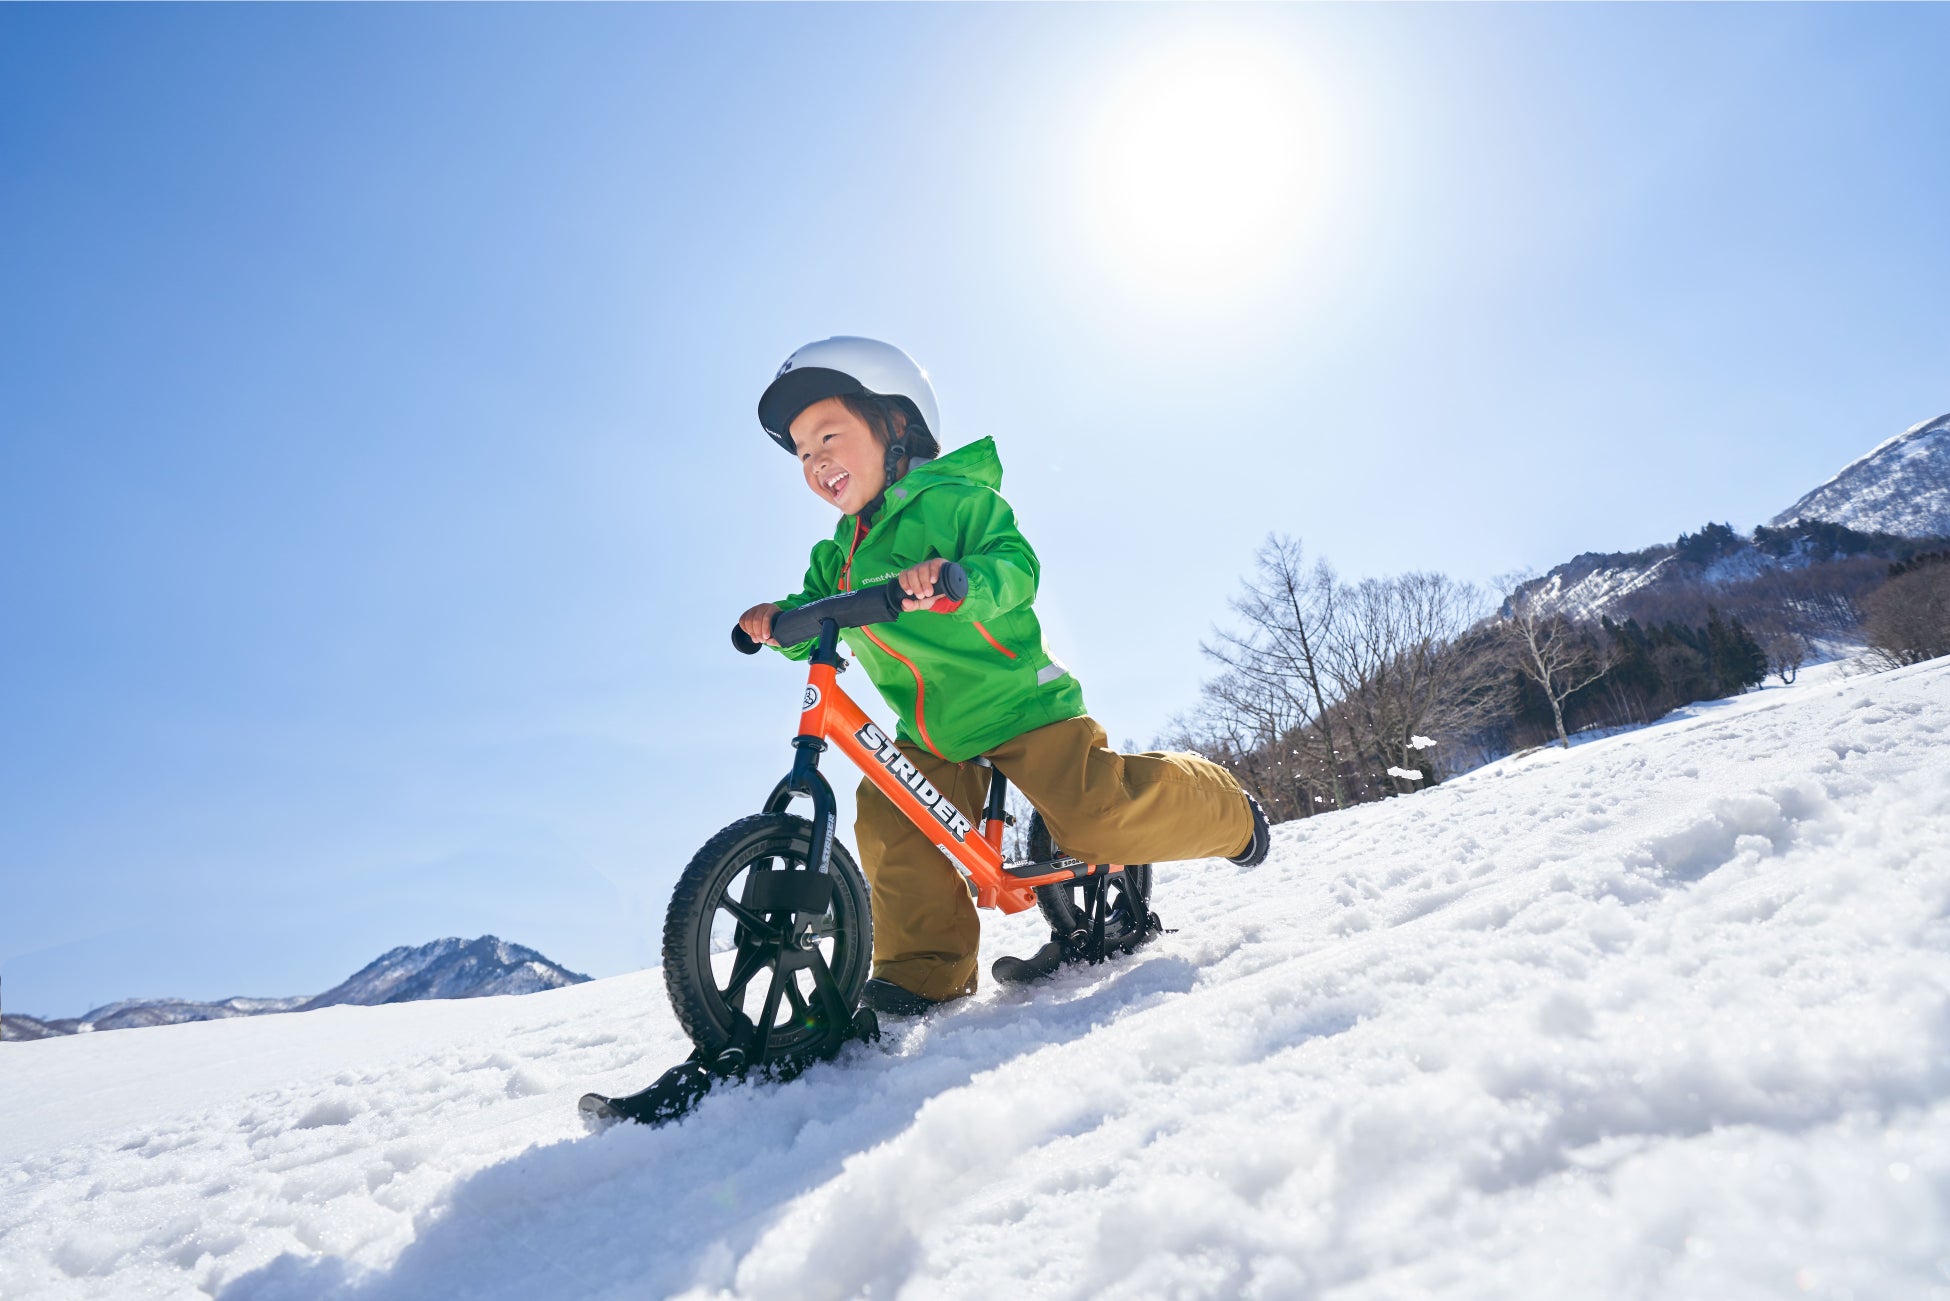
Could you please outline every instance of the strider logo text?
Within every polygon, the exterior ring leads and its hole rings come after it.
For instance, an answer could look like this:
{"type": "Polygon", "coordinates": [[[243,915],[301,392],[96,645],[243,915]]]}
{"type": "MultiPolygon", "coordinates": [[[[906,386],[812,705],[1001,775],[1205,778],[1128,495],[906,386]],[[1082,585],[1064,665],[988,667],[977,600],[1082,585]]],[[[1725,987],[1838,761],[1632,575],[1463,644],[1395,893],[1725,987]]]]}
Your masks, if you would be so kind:
{"type": "Polygon", "coordinates": [[[857,740],[875,753],[875,757],[892,775],[912,792],[955,838],[965,840],[973,825],[925,777],[885,734],[869,721],[861,727],[855,735],[857,740]]]}

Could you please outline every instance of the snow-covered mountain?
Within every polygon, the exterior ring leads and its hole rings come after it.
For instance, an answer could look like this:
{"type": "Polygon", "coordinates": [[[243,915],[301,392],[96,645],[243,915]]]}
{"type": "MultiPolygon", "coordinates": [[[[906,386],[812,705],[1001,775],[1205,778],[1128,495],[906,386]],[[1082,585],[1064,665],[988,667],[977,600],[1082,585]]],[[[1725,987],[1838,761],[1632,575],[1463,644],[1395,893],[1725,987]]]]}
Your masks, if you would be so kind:
{"type": "Polygon", "coordinates": [[[1826,520],[1865,532],[1879,532],[1911,537],[1950,536],[1950,413],[1911,427],[1852,463],[1770,521],[1778,527],[1806,520],[1826,520]]]}
{"type": "MultiPolygon", "coordinates": [[[[1608,615],[1622,619],[1667,594],[1689,592],[1721,593],[1775,575],[1790,574],[1846,560],[1884,562],[1907,559],[1921,551],[1950,545],[1944,538],[1911,539],[1888,534],[1868,534],[1826,521],[1800,521],[1784,526],[1760,526],[1750,537],[1724,524],[1708,524],[1698,533],[1682,535],[1677,541],[1627,553],[1585,553],[1559,565],[1519,590],[1534,591],[1547,608],[1586,620],[1608,615]]],[[[1876,562],[1869,570],[1880,575],[1883,566],[1876,562]]]]}
{"type": "MultiPolygon", "coordinates": [[[[580,1092],[632,1090],[688,1053],[655,969],[516,998],[350,1007],[0,1046],[0,1297],[364,1298],[1283,1297],[1368,1301],[1417,1296],[1524,1301],[1791,1297],[1922,1298],[1942,1291],[1950,1179],[1950,660],[1852,678],[1833,666],[1610,738],[1514,756],[1421,793],[1274,828],[1272,857],[1256,870],[1217,860],[1160,865],[1156,903],[1172,933],[1127,959],[1064,973],[1033,991],[993,987],[786,1083],[724,1087],[676,1126],[585,1131],[574,1108],[580,1092]]],[[[1033,948],[1045,935],[1033,914],[984,918],[984,961],[1033,948]]]]}
{"type": "Polygon", "coordinates": [[[170,999],[117,1001],[74,1018],[44,1019],[7,1013],[0,1034],[6,1041],[26,1040],[117,1029],[208,1021],[312,1009],[342,1004],[371,1005],[425,999],[448,999],[531,993],[588,981],[589,977],[565,969],[534,950],[487,935],[473,940],[446,938],[422,946],[394,948],[325,994],[276,998],[236,997],[215,1002],[170,999]]]}
{"type": "Polygon", "coordinates": [[[304,1002],[301,1011],[342,1004],[373,1005],[427,999],[447,999],[533,993],[584,982],[590,977],[566,970],[534,950],[489,936],[471,940],[448,938],[417,947],[400,947],[388,952],[334,988],[304,1002]]]}
{"type": "Polygon", "coordinates": [[[1801,570],[1856,555],[1897,561],[1950,539],[1950,414],[1915,426],[1876,448],[1748,536],[1713,524],[1673,542],[1624,553],[1585,553],[1555,567],[1531,584],[1548,607],[1587,620],[1629,609],[1633,602],[1681,588],[1721,589],[1786,571],[1801,570]]]}
{"type": "Polygon", "coordinates": [[[297,1010],[309,1000],[304,995],[285,998],[258,998],[238,997],[212,1002],[171,999],[145,1000],[121,1000],[90,1011],[80,1017],[49,1020],[11,1014],[5,1016],[5,1040],[52,1037],[56,1035],[183,1023],[297,1010]]]}

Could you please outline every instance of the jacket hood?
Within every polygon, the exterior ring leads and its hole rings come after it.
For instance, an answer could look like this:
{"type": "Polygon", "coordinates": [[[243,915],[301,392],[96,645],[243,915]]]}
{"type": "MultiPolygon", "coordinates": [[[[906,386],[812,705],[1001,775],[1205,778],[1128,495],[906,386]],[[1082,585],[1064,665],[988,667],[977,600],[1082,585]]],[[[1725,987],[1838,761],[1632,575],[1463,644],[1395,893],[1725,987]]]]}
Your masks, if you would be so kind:
{"type": "Polygon", "coordinates": [[[894,489],[947,479],[957,479],[994,490],[999,490],[1002,478],[1002,468],[993,438],[983,437],[914,467],[895,485],[894,489]]]}
{"type": "MultiPolygon", "coordinates": [[[[884,493],[884,509],[872,521],[875,528],[900,511],[930,486],[940,483],[963,483],[999,492],[1003,471],[993,437],[983,437],[912,468],[884,493]]],[[[844,516],[836,533],[843,541],[851,537],[856,527],[855,516],[844,516]]]]}

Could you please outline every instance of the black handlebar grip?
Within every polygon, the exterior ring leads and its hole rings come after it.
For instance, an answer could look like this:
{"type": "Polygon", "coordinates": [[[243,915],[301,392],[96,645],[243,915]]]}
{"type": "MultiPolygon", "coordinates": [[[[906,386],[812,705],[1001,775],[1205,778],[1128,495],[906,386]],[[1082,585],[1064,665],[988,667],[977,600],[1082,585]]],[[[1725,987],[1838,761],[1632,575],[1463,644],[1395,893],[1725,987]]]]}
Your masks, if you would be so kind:
{"type": "Polygon", "coordinates": [[[936,581],[935,592],[937,596],[943,596],[952,601],[959,602],[965,598],[968,590],[968,580],[964,569],[957,563],[950,561],[943,564],[936,581]]]}
{"type": "MultiPolygon", "coordinates": [[[[893,621],[902,614],[902,603],[907,597],[895,578],[881,584],[824,598],[775,616],[772,637],[782,646],[796,645],[817,636],[821,620],[830,619],[843,629],[893,621]]],[[[933,595],[957,602],[966,597],[968,586],[967,575],[960,565],[950,561],[943,564],[936,581],[933,595]]],[[[739,627],[733,627],[732,644],[743,654],[755,654],[760,646],[739,627]]]]}

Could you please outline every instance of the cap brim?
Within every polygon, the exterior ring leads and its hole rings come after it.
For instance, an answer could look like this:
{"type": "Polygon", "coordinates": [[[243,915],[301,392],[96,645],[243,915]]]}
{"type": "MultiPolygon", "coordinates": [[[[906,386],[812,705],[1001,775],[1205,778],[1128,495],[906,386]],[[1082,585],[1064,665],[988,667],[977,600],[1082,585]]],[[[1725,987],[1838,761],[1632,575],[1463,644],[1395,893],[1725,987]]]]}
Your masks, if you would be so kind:
{"type": "Polygon", "coordinates": [[[837,370],[815,367],[791,370],[775,378],[762,395],[758,407],[759,421],[766,432],[788,450],[792,450],[789,431],[790,423],[809,406],[827,398],[846,395],[866,395],[870,392],[850,376],[837,370]]]}

